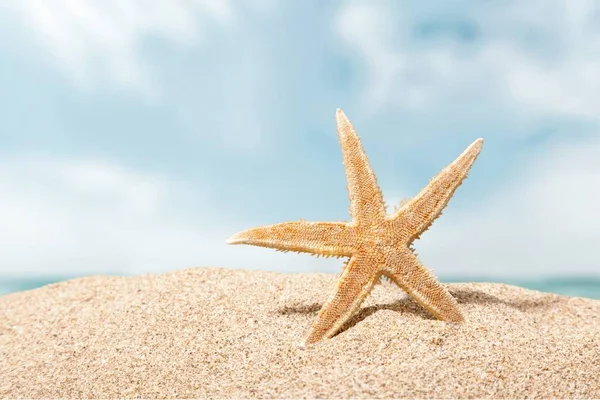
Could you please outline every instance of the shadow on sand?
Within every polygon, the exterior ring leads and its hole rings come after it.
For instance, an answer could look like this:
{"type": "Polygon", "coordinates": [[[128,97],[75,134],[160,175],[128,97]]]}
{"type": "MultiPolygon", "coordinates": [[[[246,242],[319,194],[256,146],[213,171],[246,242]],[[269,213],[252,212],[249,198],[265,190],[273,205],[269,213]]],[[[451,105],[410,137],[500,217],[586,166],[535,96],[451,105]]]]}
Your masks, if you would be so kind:
{"type": "MultiPolygon", "coordinates": [[[[541,309],[548,309],[562,300],[554,294],[544,295],[535,300],[503,300],[479,290],[471,289],[449,289],[450,292],[459,304],[475,304],[479,305],[498,304],[503,304],[507,306],[523,312],[535,311],[541,309]]],[[[407,296],[392,303],[380,304],[362,308],[339,329],[335,336],[345,331],[375,313],[381,310],[388,310],[403,313],[411,313],[419,316],[424,319],[430,320],[434,320],[435,318],[415,302],[407,296]]],[[[312,304],[293,306],[285,306],[277,310],[277,313],[281,315],[298,314],[315,314],[321,309],[323,304],[319,303],[312,303],[312,304]]]]}

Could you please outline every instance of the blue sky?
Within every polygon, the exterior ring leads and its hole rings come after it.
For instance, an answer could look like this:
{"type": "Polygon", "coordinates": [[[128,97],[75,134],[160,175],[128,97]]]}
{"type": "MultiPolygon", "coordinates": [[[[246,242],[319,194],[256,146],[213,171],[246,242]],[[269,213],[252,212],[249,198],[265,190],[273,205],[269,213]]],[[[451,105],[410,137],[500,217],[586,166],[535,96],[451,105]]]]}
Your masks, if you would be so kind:
{"type": "Polygon", "coordinates": [[[83,275],[101,273],[136,274],[205,266],[301,272],[339,272],[341,261],[251,247],[225,245],[226,238],[245,228],[290,220],[348,220],[348,198],[334,115],[340,106],[357,129],[390,206],[416,194],[438,172],[478,137],[484,137],[484,148],[471,173],[440,218],[415,246],[423,262],[440,276],[531,277],[565,274],[600,275],[600,44],[600,9],[597,2],[569,0],[495,1],[419,1],[130,0],[4,0],[0,6],[0,156],[0,276],[83,275]]]}

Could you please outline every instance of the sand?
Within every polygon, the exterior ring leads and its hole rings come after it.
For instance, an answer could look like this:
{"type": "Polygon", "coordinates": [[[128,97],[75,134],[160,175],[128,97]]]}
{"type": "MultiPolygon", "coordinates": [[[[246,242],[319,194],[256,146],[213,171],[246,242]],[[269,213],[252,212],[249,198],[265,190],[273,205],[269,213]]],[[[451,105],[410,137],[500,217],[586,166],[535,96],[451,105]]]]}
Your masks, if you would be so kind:
{"type": "Polygon", "coordinates": [[[458,300],[468,322],[458,327],[432,319],[391,282],[376,286],[359,313],[336,337],[305,348],[300,342],[335,283],[335,274],[290,274],[210,268],[196,268],[157,276],[121,277],[90,277],[49,285],[42,288],[0,297],[0,396],[7,398],[96,398],[133,397],[292,398],[389,397],[600,398],[600,301],[549,294],[501,284],[453,284],[447,286],[458,300]]]}

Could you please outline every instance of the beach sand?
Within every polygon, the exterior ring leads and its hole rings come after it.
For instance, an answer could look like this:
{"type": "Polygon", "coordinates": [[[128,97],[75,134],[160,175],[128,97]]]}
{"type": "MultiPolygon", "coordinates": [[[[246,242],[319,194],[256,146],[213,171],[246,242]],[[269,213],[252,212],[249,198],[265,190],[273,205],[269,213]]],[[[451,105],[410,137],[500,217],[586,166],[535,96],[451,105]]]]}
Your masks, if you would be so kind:
{"type": "Polygon", "coordinates": [[[301,343],[317,313],[335,285],[335,274],[291,274],[211,268],[196,268],[166,274],[134,277],[90,277],[49,285],[42,288],[0,297],[0,396],[7,398],[73,397],[82,398],[144,397],[289,398],[391,397],[600,398],[600,300],[564,297],[501,284],[448,284],[468,322],[456,327],[433,319],[393,284],[386,283],[376,286],[358,313],[336,337],[305,348],[301,343]]]}

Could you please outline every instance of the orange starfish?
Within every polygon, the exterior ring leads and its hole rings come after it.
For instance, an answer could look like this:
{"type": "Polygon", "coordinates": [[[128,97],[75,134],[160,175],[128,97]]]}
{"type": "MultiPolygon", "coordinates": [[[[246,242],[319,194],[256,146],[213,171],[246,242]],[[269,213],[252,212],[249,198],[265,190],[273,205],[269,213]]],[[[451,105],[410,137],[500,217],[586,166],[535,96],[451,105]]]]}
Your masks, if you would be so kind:
{"type": "Polygon", "coordinates": [[[332,337],[357,310],[370,291],[382,276],[386,276],[409,294],[413,299],[437,318],[450,322],[459,323],[464,321],[457,302],[428,269],[423,266],[411,248],[412,242],[424,232],[440,214],[449,201],[457,187],[461,184],[482,148],[483,140],[479,139],[472,143],[455,161],[444,169],[416,196],[391,215],[387,215],[382,194],[358,136],[343,112],[339,108],[336,115],[339,138],[341,144],[349,191],[351,222],[309,222],[305,221],[289,222],[254,228],[236,234],[226,241],[231,244],[246,244],[327,256],[350,257],[338,281],[334,293],[321,309],[305,341],[308,344],[332,337]]]}

